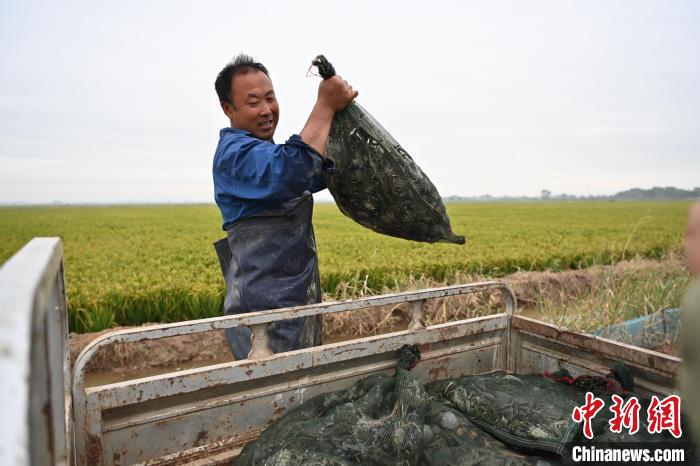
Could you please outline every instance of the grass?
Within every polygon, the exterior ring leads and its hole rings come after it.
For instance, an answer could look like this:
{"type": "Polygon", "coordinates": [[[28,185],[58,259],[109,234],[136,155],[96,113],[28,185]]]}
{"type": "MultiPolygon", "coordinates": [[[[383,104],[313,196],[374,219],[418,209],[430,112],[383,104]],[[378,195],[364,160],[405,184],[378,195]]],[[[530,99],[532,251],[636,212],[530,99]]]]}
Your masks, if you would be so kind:
{"type": "MultiPolygon", "coordinates": [[[[590,331],[615,323],[652,313],[660,309],[678,306],[690,281],[690,275],[683,262],[675,255],[670,255],[659,261],[638,258],[612,265],[596,266],[582,270],[555,272],[519,272],[503,279],[515,293],[518,300],[518,312],[578,331],[590,331]]],[[[324,331],[327,339],[331,340],[385,333],[406,327],[410,319],[408,305],[398,305],[365,311],[335,314],[326,317],[324,331]]],[[[499,295],[483,294],[428,301],[425,313],[428,325],[502,312],[504,306],[499,295]]],[[[394,287],[385,287],[378,293],[388,293],[485,280],[490,277],[458,273],[449,281],[436,281],[426,277],[410,280],[394,287]]],[[[338,297],[342,299],[355,299],[374,292],[369,288],[347,284],[338,297]]]]}
{"type": "MultiPolygon", "coordinates": [[[[633,257],[662,259],[680,248],[688,202],[585,202],[553,203],[521,204],[452,204],[448,208],[455,231],[468,237],[467,246],[416,243],[383,236],[362,228],[340,214],[333,204],[316,205],[314,217],[323,289],[331,297],[409,288],[416,283],[454,283],[472,277],[498,277],[519,271],[557,271],[590,267],[599,264],[613,264],[633,257]]],[[[7,259],[33,236],[60,236],[64,239],[65,265],[71,329],[78,332],[95,331],[117,325],[137,325],[148,322],[166,322],[220,315],[225,284],[211,243],[223,236],[218,210],[212,205],[161,205],[155,206],[49,207],[0,208],[0,263],[7,259]]]]}
{"type": "Polygon", "coordinates": [[[677,307],[690,283],[690,275],[683,265],[676,261],[671,260],[657,268],[635,267],[620,269],[611,268],[598,271],[595,275],[595,287],[575,299],[569,298],[565,305],[545,298],[539,299],[537,309],[539,313],[555,323],[577,331],[589,331],[641,316],[651,314],[663,308],[677,307]]]}

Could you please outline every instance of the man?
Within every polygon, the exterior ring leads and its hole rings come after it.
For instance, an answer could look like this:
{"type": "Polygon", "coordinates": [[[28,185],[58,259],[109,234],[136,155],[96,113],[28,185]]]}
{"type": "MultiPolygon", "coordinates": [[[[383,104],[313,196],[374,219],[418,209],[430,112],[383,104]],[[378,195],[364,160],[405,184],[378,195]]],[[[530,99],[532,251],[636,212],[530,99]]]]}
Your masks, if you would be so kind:
{"type": "Polygon", "coordinates": [[[684,249],[689,270],[693,275],[694,281],[684,299],[682,307],[682,324],[681,328],[683,365],[681,369],[681,385],[683,412],[689,416],[692,439],[700,446],[700,284],[698,280],[700,276],[700,202],[696,202],[689,210],[688,221],[684,243],[684,249]]]}
{"type": "MultiPolygon", "coordinates": [[[[227,285],[224,314],[237,314],[320,302],[321,294],[314,234],[311,223],[313,203],[311,193],[325,189],[323,171],[332,172],[333,164],[326,156],[326,145],[334,113],[344,108],[359,94],[340,76],[321,81],[316,102],[302,131],[297,135],[293,135],[283,144],[275,144],[273,138],[279,117],[279,107],[267,68],[246,55],[241,54],[225,67],[216,78],[215,87],[222,109],[230,121],[230,127],[222,129],[213,164],[215,200],[221,211],[224,229],[227,233],[226,242],[216,244],[227,285]]],[[[306,318],[273,323],[267,328],[272,352],[280,352],[321,344],[322,319],[306,318]]],[[[250,351],[250,329],[234,328],[225,331],[229,346],[236,359],[245,359],[250,351]]]]}

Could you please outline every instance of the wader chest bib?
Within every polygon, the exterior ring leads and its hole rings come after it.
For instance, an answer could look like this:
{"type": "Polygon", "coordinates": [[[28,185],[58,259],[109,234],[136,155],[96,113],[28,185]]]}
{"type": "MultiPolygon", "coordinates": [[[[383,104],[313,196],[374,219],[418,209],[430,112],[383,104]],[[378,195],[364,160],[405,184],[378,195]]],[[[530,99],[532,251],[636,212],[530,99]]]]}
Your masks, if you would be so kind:
{"type": "MultiPolygon", "coordinates": [[[[215,245],[227,286],[224,309],[226,315],[269,310],[293,306],[317,303],[321,301],[321,293],[315,239],[312,225],[313,197],[306,191],[302,196],[285,202],[279,206],[241,220],[232,225],[227,232],[227,238],[220,240],[215,245]]],[[[322,316],[274,322],[268,326],[269,346],[274,353],[282,352],[321,344],[322,330],[322,316]]],[[[252,331],[247,327],[225,329],[225,333],[230,348],[236,359],[246,359],[251,349],[250,336],[252,331]]]]}

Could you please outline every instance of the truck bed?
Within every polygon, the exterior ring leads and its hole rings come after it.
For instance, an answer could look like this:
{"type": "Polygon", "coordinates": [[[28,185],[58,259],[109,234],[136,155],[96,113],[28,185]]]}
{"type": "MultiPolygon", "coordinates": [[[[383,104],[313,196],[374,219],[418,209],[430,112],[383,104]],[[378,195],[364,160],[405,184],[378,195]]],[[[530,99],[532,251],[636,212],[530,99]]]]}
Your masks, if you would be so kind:
{"type": "Polygon", "coordinates": [[[680,363],[678,358],[593,336],[575,332],[530,318],[515,315],[515,297],[502,282],[482,282],[374,297],[341,303],[329,303],[121,331],[106,335],[84,350],[75,366],[73,393],[78,464],[149,465],[193,464],[204,465],[227,464],[272,421],[305,400],[324,392],[348,388],[357,380],[379,372],[393,374],[400,348],[406,344],[419,344],[423,361],[412,371],[424,382],[499,371],[524,374],[567,368],[574,376],[582,374],[606,375],[613,362],[624,361],[632,370],[640,394],[668,394],[674,391],[674,378],[680,363]],[[191,369],[85,389],[83,368],[99,346],[117,342],[132,342],[193,332],[203,332],[235,325],[251,325],[255,335],[264,335],[265,325],[276,320],[346,311],[397,303],[411,303],[414,319],[407,330],[277,354],[266,353],[263,339],[253,348],[263,354],[254,354],[245,360],[191,369]],[[504,313],[430,326],[422,325],[422,308],[426,300],[474,293],[499,291],[504,301],[504,313]]]}
{"type": "Polygon", "coordinates": [[[610,366],[620,360],[631,368],[640,395],[675,393],[675,379],[681,359],[591,335],[573,332],[557,326],[515,314],[515,297],[505,284],[495,281],[482,282],[254,313],[153,326],[111,332],[90,343],[77,358],[71,378],[68,354],[66,306],[64,289],[62,248],[59,238],[38,238],[29,243],[0,269],[0,307],[6,323],[0,327],[0,347],[5,349],[0,360],[7,381],[1,385],[4,399],[16,401],[5,407],[7,447],[0,450],[0,462],[11,464],[131,465],[230,464],[246,443],[256,438],[269,424],[291,408],[320,393],[349,388],[356,380],[378,373],[393,374],[402,345],[418,344],[423,361],[412,370],[424,382],[499,371],[521,374],[567,369],[575,376],[583,374],[606,375],[610,366]],[[86,387],[85,379],[88,362],[106,345],[150,340],[186,334],[200,334],[243,325],[251,327],[253,349],[247,359],[86,387]],[[278,320],[363,310],[380,306],[410,305],[411,323],[406,330],[272,355],[267,346],[267,325],[278,320]],[[426,327],[422,316],[426,301],[485,292],[499,293],[504,306],[501,313],[426,327]]]}

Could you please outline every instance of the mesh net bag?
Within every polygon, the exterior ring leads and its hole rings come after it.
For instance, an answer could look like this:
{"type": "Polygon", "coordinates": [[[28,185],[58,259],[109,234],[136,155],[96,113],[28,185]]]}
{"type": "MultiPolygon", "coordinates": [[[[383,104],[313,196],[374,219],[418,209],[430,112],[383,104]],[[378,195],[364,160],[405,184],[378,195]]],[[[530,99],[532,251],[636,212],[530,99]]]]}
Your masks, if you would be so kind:
{"type": "Polygon", "coordinates": [[[318,396],[290,411],[271,426],[253,443],[246,445],[236,463],[242,465],[270,465],[299,464],[332,465],[355,464],[378,465],[391,464],[404,465],[415,464],[422,449],[423,420],[428,401],[428,397],[421,382],[409,373],[409,369],[418,361],[419,355],[417,347],[405,347],[401,353],[395,377],[380,375],[360,380],[348,390],[329,393],[318,396]]]}
{"type": "MultiPolygon", "coordinates": [[[[379,374],[359,380],[348,389],[319,395],[290,410],[267,428],[258,439],[246,445],[234,464],[279,466],[294,465],[338,466],[343,465],[458,465],[462,466],[495,465],[514,466],[559,464],[567,458],[572,444],[604,444],[624,442],[662,442],[672,440],[669,436],[649,435],[641,432],[636,435],[610,433],[607,427],[611,414],[607,409],[601,410],[592,423],[594,440],[583,439],[581,425],[572,420],[573,409],[584,404],[586,390],[566,381],[567,373],[512,375],[501,372],[434,382],[424,385],[409,371],[421,359],[417,346],[406,346],[401,349],[395,377],[379,374]]],[[[630,387],[633,381],[617,366],[615,373],[625,386],[630,387]]],[[[600,393],[607,407],[611,405],[610,393],[600,393]]]]}
{"type": "MultiPolygon", "coordinates": [[[[466,238],[453,233],[443,202],[435,186],[410,156],[372,116],[356,102],[352,102],[347,108],[336,113],[330,131],[328,143],[328,156],[335,162],[335,169],[332,175],[326,174],[326,183],[340,210],[347,216],[362,225],[376,232],[405,239],[424,242],[444,242],[464,244],[466,238]]],[[[325,80],[335,75],[335,69],[321,54],[312,63],[319,68],[319,73],[325,80]]]]}
{"type": "Polygon", "coordinates": [[[536,465],[543,466],[557,463],[556,459],[531,456],[527,456],[511,449],[502,442],[480,429],[461,413],[437,401],[430,401],[425,418],[423,441],[423,448],[418,464],[434,466],[445,465],[478,466],[497,465],[509,466],[524,465],[536,465]]]}
{"type": "Polygon", "coordinates": [[[562,384],[538,374],[524,375],[511,375],[501,372],[491,374],[463,377],[458,379],[435,382],[427,386],[427,390],[437,399],[459,411],[480,428],[513,447],[525,451],[537,451],[563,454],[566,450],[566,445],[574,439],[579,431],[580,425],[572,420],[571,415],[574,408],[584,402],[584,394],[574,387],[562,384]]]}
{"type": "Polygon", "coordinates": [[[377,375],[360,380],[349,389],[319,395],[291,410],[266,429],[257,440],[245,446],[235,464],[240,465],[317,465],[322,466],[355,464],[372,465],[501,465],[551,464],[542,459],[521,455],[477,427],[462,413],[440,402],[431,399],[423,384],[408,371],[420,358],[417,346],[402,348],[395,376],[377,375]]]}

